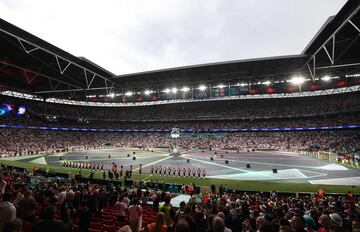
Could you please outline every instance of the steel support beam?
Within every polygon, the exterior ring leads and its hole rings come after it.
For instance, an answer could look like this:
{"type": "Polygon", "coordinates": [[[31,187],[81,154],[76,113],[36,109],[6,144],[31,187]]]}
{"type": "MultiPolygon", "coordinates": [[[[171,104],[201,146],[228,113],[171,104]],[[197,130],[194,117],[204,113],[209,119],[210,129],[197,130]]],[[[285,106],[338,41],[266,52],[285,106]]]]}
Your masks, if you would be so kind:
{"type": "Polygon", "coordinates": [[[336,65],[326,66],[316,67],[317,70],[323,69],[336,68],[350,67],[355,66],[360,66],[360,63],[351,63],[349,64],[336,65]]]}
{"type": "Polygon", "coordinates": [[[5,63],[0,60],[0,63],[6,64],[7,65],[11,67],[12,67],[25,71],[29,73],[32,73],[38,76],[44,77],[44,78],[58,82],[62,83],[63,84],[77,88],[81,88],[81,87],[64,81],[62,80],[56,79],[58,78],[51,77],[47,75],[36,72],[20,66],[8,63],[5,63]]]}
{"type": "MultiPolygon", "coordinates": [[[[308,67],[309,61],[310,63],[313,58],[315,60],[316,55],[323,49],[324,49],[329,59],[333,61],[332,64],[336,63],[335,52],[335,44],[336,40],[335,37],[340,30],[348,23],[352,25],[359,33],[360,31],[360,30],[351,20],[358,12],[360,8],[360,4],[341,24],[319,47],[311,56],[306,62],[303,66],[302,69],[306,64],[308,67]],[[331,57],[330,55],[326,48],[326,46],[329,42],[331,40],[333,41],[332,52],[331,57]]],[[[314,74],[314,78],[316,77],[316,73],[314,71],[313,76],[314,74]]],[[[316,66],[314,64],[314,70],[316,70],[316,66]]]]}
{"type": "MultiPolygon", "coordinates": [[[[0,27],[0,32],[2,32],[8,35],[13,37],[19,41],[20,45],[24,50],[27,53],[29,53],[35,50],[37,50],[39,49],[49,54],[53,55],[56,59],[61,58],[62,60],[72,64],[73,65],[84,70],[85,70],[90,73],[95,74],[100,78],[101,78],[108,81],[116,86],[118,85],[113,81],[85,67],[84,67],[81,65],[57,54],[47,49],[42,47],[27,40],[22,38],[19,36],[9,32],[1,28],[0,27]],[[24,42],[34,47],[33,49],[29,50],[24,46],[24,42]]],[[[59,67],[60,73],[61,71],[61,67],[59,67]]],[[[64,67],[63,72],[66,70],[64,67]]]]}
{"type": "Polygon", "coordinates": [[[47,91],[39,91],[33,93],[38,94],[55,93],[61,93],[72,92],[87,91],[102,90],[106,90],[106,87],[100,87],[96,88],[92,88],[86,89],[82,88],[70,89],[63,89],[47,91]]]}

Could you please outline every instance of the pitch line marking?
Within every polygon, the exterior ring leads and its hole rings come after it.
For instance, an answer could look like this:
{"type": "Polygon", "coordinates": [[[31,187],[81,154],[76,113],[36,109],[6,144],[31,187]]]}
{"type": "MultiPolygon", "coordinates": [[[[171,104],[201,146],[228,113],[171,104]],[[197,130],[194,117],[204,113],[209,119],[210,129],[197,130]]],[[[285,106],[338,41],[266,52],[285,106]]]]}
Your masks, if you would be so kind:
{"type": "MultiPolygon", "coordinates": [[[[251,171],[249,171],[242,169],[229,166],[227,166],[211,162],[203,160],[202,160],[188,156],[185,157],[199,162],[200,162],[209,164],[222,167],[229,169],[231,169],[244,172],[247,173],[251,173],[251,171]]],[[[182,157],[182,158],[186,159],[183,157],[182,157]]]]}
{"type": "MultiPolygon", "coordinates": [[[[144,168],[149,166],[163,161],[168,159],[172,158],[172,156],[168,156],[166,157],[161,159],[150,163],[142,166],[144,168]]],[[[139,169],[140,168],[136,168],[136,169],[133,170],[135,171],[139,169]]]]}
{"type": "MultiPolygon", "coordinates": [[[[254,161],[249,161],[235,160],[231,160],[227,159],[232,162],[247,163],[255,164],[270,165],[282,166],[298,168],[300,167],[301,168],[320,169],[318,168],[320,167],[305,166],[294,165],[286,164],[273,163],[269,163],[254,161]]],[[[220,159],[222,158],[216,160],[220,160],[224,161],[226,159],[220,159]]]]}
{"type": "MultiPolygon", "coordinates": [[[[132,157],[122,157],[114,158],[116,157],[106,158],[97,158],[99,159],[89,157],[89,159],[71,159],[61,160],[63,161],[80,162],[84,162],[101,161],[106,161],[121,160],[132,159],[132,157]]],[[[158,157],[163,157],[163,155],[158,155],[160,156],[151,156],[153,157],[145,156],[136,156],[136,159],[142,159],[158,157]]],[[[58,160],[56,161],[53,162],[62,162],[58,160]]]]}

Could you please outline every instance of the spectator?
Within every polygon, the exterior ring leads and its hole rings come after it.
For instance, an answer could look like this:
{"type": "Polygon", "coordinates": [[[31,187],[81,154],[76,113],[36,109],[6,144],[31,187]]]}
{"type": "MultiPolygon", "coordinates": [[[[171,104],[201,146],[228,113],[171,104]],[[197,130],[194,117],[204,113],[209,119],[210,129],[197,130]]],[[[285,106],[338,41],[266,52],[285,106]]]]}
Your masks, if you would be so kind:
{"type": "Polygon", "coordinates": [[[169,226],[170,225],[173,223],[174,211],[174,210],[170,203],[171,199],[170,195],[167,195],[165,199],[165,201],[163,205],[159,207],[159,212],[163,212],[165,216],[165,224],[169,226]]]}
{"type": "Polygon", "coordinates": [[[19,219],[14,219],[14,220],[8,223],[4,226],[3,232],[22,232],[22,221],[19,219]]]}
{"type": "Polygon", "coordinates": [[[165,214],[163,212],[159,212],[157,215],[156,222],[149,224],[148,227],[149,232],[166,232],[167,230],[167,225],[165,223],[165,214]]]}
{"type": "Polygon", "coordinates": [[[14,205],[11,201],[12,196],[11,193],[7,192],[5,193],[4,193],[2,201],[0,203],[0,232],[4,231],[3,230],[3,228],[6,224],[11,222],[16,219],[16,209],[14,205]]]}
{"type": "Polygon", "coordinates": [[[333,213],[329,215],[329,216],[331,220],[331,222],[332,222],[330,227],[332,231],[340,232],[345,231],[343,227],[343,221],[341,216],[336,213],[333,213]]]}
{"type": "Polygon", "coordinates": [[[31,232],[44,232],[48,231],[57,232],[65,232],[64,222],[60,221],[54,219],[56,211],[56,208],[53,206],[49,206],[44,209],[44,212],[45,218],[36,222],[32,227],[31,232]]]}
{"type": "Polygon", "coordinates": [[[223,219],[220,217],[216,216],[213,220],[212,228],[213,232],[224,232],[225,230],[225,225],[223,219]]]}
{"type": "Polygon", "coordinates": [[[319,226],[320,226],[318,230],[318,232],[328,232],[330,231],[331,219],[326,215],[321,215],[319,219],[319,226]]]}
{"type": "Polygon", "coordinates": [[[175,227],[175,232],[192,232],[194,231],[191,231],[189,225],[186,220],[182,219],[180,219],[177,223],[175,227]]]}
{"type": "Polygon", "coordinates": [[[118,201],[116,202],[115,206],[117,206],[118,210],[118,220],[120,221],[124,221],[125,219],[127,207],[126,203],[124,201],[124,197],[122,196],[120,196],[118,201]]]}
{"type": "Polygon", "coordinates": [[[142,207],[140,206],[138,201],[137,198],[134,198],[130,204],[129,209],[128,207],[129,217],[129,225],[131,228],[132,232],[138,232],[141,230],[142,226],[142,207]]]}
{"type": "Polygon", "coordinates": [[[26,221],[32,222],[36,220],[35,217],[35,209],[37,204],[35,200],[32,195],[32,191],[30,190],[26,190],[24,193],[24,199],[20,200],[18,204],[18,217],[26,221]]]}

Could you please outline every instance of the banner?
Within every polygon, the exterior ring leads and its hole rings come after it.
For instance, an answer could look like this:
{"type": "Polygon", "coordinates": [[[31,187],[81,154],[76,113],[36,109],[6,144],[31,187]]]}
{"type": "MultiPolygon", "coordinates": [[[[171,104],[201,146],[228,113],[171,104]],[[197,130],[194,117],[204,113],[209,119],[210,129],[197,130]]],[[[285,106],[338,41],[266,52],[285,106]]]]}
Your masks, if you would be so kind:
{"type": "Polygon", "coordinates": [[[160,91],[159,94],[159,99],[157,100],[167,100],[168,98],[168,94],[162,91],[160,91]]]}
{"type": "Polygon", "coordinates": [[[193,95],[194,94],[193,98],[196,99],[203,99],[210,98],[210,89],[208,88],[204,90],[195,89],[192,91],[194,91],[193,95]]]}
{"type": "Polygon", "coordinates": [[[230,87],[230,96],[235,96],[245,94],[247,94],[249,90],[249,86],[234,86],[230,87]]]}

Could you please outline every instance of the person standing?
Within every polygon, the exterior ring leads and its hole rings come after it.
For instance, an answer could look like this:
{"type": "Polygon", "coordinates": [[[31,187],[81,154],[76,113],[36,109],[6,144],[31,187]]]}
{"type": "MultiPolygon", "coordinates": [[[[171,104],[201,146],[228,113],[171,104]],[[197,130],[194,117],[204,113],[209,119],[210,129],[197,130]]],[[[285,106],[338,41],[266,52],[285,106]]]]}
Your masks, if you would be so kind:
{"type": "Polygon", "coordinates": [[[16,218],[16,209],[13,203],[11,202],[12,194],[7,192],[8,193],[4,193],[2,202],[1,200],[0,203],[0,231],[2,231],[3,227],[8,223],[12,221],[16,218]]]}
{"type": "Polygon", "coordinates": [[[142,226],[142,208],[139,204],[139,202],[137,198],[133,199],[128,209],[129,216],[128,221],[129,221],[129,225],[131,228],[132,232],[138,232],[141,230],[142,226]]]}
{"type": "Polygon", "coordinates": [[[166,232],[167,230],[167,225],[165,223],[165,214],[163,212],[159,212],[156,218],[156,222],[154,222],[148,225],[149,232],[166,232]]]}
{"type": "Polygon", "coordinates": [[[120,168],[120,177],[124,176],[123,175],[123,165],[121,165],[120,168]]]}

